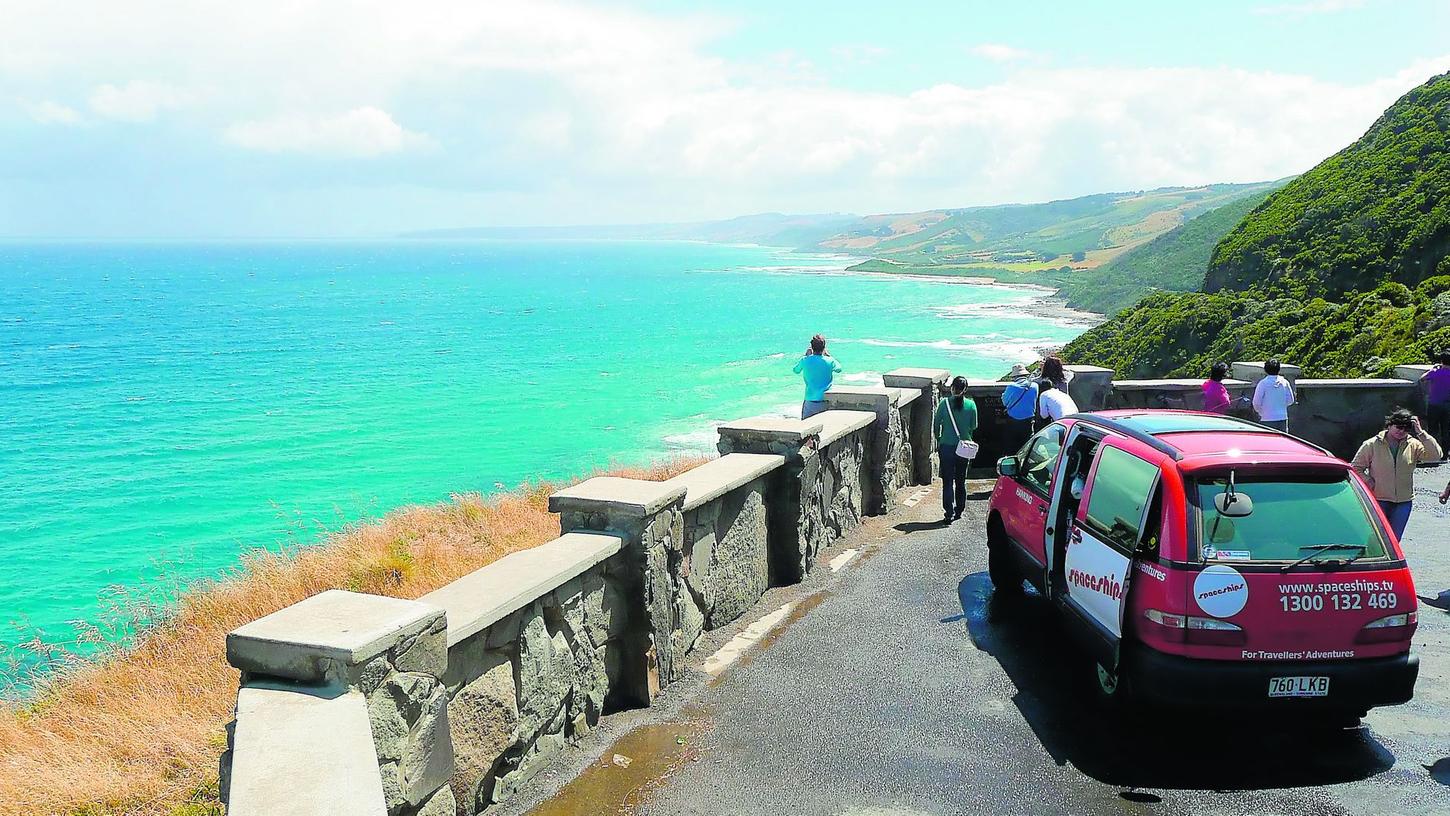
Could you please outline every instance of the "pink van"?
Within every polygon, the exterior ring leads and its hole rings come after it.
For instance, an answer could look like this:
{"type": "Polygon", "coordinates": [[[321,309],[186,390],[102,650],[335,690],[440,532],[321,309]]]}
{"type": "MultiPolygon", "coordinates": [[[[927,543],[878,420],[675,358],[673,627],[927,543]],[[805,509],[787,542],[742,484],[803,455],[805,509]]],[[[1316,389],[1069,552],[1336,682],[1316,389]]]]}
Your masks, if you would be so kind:
{"type": "Polygon", "coordinates": [[[1415,590],[1402,551],[1363,481],[1344,461],[1303,440],[1231,417],[1182,411],[1127,410],[1079,414],[1051,424],[1031,437],[1017,455],[1001,459],[988,518],[989,571],[997,593],[1021,593],[1024,579],[1059,609],[1074,636],[1095,660],[1099,692],[1109,699],[1211,707],[1265,707],[1281,711],[1317,711],[1354,720],[1371,708],[1411,700],[1419,666],[1410,648],[1417,621],[1415,590]]]}

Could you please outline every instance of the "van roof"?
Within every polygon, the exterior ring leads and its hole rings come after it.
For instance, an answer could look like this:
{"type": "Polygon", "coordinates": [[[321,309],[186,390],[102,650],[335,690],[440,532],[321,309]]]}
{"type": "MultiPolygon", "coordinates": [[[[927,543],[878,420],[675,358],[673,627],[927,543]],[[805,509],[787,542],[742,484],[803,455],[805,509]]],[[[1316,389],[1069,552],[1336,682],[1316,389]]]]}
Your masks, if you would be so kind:
{"type": "Polygon", "coordinates": [[[1080,414],[1079,419],[1117,431],[1145,443],[1176,460],[1183,469],[1193,469],[1238,464],[1344,464],[1327,450],[1298,438],[1245,420],[1223,415],[1189,411],[1158,409],[1125,409],[1080,414]]]}

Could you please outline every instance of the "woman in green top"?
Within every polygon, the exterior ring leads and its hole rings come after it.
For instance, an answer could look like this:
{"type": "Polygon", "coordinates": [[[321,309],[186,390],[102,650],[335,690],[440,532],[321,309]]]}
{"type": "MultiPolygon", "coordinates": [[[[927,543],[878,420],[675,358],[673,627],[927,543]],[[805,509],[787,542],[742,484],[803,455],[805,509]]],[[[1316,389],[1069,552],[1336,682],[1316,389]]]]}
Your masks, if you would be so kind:
{"type": "Polygon", "coordinates": [[[966,497],[966,477],[970,460],[959,457],[956,451],[959,440],[971,440],[978,424],[975,402],[965,396],[967,380],[959,375],[951,383],[949,397],[938,404],[933,423],[933,431],[938,447],[942,487],[943,523],[948,524],[960,518],[964,509],[966,497]]]}

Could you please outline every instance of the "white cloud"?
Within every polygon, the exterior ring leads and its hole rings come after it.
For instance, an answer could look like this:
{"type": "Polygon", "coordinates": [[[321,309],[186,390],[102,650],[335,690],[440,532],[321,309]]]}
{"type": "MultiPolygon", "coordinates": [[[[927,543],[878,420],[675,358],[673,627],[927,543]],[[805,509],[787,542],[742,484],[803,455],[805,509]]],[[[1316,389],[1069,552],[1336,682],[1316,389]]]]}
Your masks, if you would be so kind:
{"type": "Polygon", "coordinates": [[[163,83],[138,80],[132,80],[120,86],[108,83],[97,86],[90,96],[89,103],[91,110],[99,116],[129,122],[147,122],[153,120],[159,112],[180,107],[190,102],[190,94],[163,83]]]}
{"type": "Polygon", "coordinates": [[[65,125],[77,125],[83,123],[83,117],[79,112],[68,106],[49,100],[34,102],[21,100],[21,105],[25,109],[31,120],[39,124],[48,125],[54,124],[65,125]]]}
{"type": "Polygon", "coordinates": [[[1025,59],[1032,56],[1031,52],[1000,43],[983,43],[972,47],[971,52],[976,55],[994,62],[1011,62],[1025,59]]]}
{"type": "MultiPolygon", "coordinates": [[[[1352,82],[1218,67],[1057,69],[1010,45],[977,45],[983,58],[1022,58],[995,84],[944,82],[899,92],[840,87],[791,63],[723,60],[709,45],[730,23],[707,17],[662,17],[605,5],[539,0],[421,0],[417,4],[363,0],[345,16],[326,0],[95,3],[81,27],[59,14],[21,14],[0,0],[0,18],[19,22],[0,28],[0,84],[27,98],[66,100],[66,89],[93,88],[119,76],[163,79],[114,85],[90,100],[97,114],[156,120],[182,140],[209,133],[225,146],[269,154],[323,157],[372,157],[417,152],[412,161],[323,165],[353,191],[391,185],[448,195],[477,195],[479,220],[522,221],[707,217],[754,210],[879,211],[1031,200],[1171,184],[1261,180],[1301,172],[1357,137],[1399,95],[1450,65],[1450,56],[1418,63],[1390,76],[1352,82]],[[591,211],[578,202],[608,202],[591,211]]],[[[150,175],[164,184],[171,169],[159,158],[150,175]]]]}
{"type": "Polygon", "coordinates": [[[426,136],[405,129],[395,121],[389,113],[375,107],[365,106],[334,115],[287,114],[266,119],[237,123],[227,128],[224,135],[228,141],[248,149],[272,153],[297,153],[346,158],[369,158],[430,144],[426,136]]]}

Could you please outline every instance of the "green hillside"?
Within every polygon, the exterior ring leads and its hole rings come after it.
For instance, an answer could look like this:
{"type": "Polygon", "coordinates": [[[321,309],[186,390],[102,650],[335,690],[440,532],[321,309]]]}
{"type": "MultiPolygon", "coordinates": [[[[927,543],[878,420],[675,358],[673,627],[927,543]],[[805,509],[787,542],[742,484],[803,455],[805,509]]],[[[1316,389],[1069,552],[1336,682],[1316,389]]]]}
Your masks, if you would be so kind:
{"type": "Polygon", "coordinates": [[[1274,355],[1303,366],[1308,376],[1359,376],[1388,374],[1396,364],[1423,361],[1433,352],[1450,350],[1450,154],[1450,76],[1436,77],[1398,100],[1361,139],[1281,189],[1247,215],[1214,250],[1202,292],[1153,295],[1075,340],[1063,351],[1069,361],[1108,366],[1124,376],[1170,375],[1201,376],[1215,360],[1258,359],[1274,355]]]}
{"type": "Polygon", "coordinates": [[[1247,214],[1266,199],[1271,191],[1253,193],[1197,216],[1186,223],[1094,269],[1081,270],[1066,276],[1059,293],[1072,307],[1111,315],[1132,305],[1141,298],[1156,291],[1185,292],[1198,290],[1201,286],[1214,248],[1247,214]]]}
{"type": "Polygon", "coordinates": [[[1203,288],[1206,292],[1255,290],[1305,297],[1334,297],[1350,291],[1367,289],[1384,280],[1413,285],[1432,275],[1450,273],[1450,266],[1438,267],[1450,253],[1450,103],[1450,73],[1435,78],[1406,94],[1385,112],[1359,140],[1289,184],[1230,233],[1215,251],[1203,288]]]}

